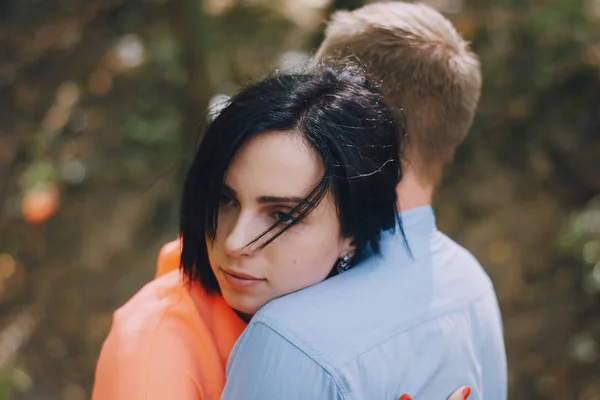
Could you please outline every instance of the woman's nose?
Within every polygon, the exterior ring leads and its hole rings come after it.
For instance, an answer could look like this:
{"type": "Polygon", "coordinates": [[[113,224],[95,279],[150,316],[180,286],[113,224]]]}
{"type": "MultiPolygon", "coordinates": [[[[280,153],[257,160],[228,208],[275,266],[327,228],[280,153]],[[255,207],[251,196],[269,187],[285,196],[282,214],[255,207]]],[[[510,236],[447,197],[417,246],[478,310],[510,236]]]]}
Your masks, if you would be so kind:
{"type": "Polygon", "coordinates": [[[227,255],[231,257],[238,257],[251,254],[251,249],[253,246],[249,244],[255,239],[256,231],[254,228],[250,217],[239,214],[236,220],[229,230],[225,239],[224,247],[227,255]]]}

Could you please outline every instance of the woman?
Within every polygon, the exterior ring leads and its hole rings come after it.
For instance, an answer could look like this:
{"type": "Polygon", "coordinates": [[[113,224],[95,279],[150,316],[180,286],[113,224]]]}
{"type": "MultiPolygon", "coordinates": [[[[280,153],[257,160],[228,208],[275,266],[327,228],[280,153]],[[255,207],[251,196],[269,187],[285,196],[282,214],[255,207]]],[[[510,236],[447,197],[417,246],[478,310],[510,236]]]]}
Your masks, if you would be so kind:
{"type": "Polygon", "coordinates": [[[98,361],[93,399],[219,399],[224,386],[227,356],[249,317],[270,300],[307,287],[346,270],[367,254],[377,254],[380,232],[396,227],[397,216],[395,187],[401,176],[397,129],[379,94],[356,69],[337,70],[325,67],[306,74],[273,76],[238,93],[209,127],[187,176],[183,194],[181,222],[183,282],[174,270],[147,285],[116,313],[113,324],[98,361]]]}

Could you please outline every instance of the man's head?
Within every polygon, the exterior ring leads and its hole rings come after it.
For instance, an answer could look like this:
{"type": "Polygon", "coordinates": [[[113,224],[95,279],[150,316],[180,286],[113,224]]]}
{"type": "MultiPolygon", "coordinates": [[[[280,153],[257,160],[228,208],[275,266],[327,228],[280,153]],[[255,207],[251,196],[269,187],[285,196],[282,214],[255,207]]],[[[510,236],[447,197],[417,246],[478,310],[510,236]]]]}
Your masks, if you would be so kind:
{"type": "Polygon", "coordinates": [[[380,82],[382,94],[398,122],[406,122],[405,157],[421,182],[436,184],[441,177],[444,167],[451,162],[456,149],[466,136],[471,124],[480,95],[481,75],[477,57],[447,19],[427,5],[399,2],[373,3],[352,12],[342,11],[334,14],[326,30],[325,38],[316,55],[317,59],[332,57],[355,56],[366,66],[373,79],[380,82]]]}

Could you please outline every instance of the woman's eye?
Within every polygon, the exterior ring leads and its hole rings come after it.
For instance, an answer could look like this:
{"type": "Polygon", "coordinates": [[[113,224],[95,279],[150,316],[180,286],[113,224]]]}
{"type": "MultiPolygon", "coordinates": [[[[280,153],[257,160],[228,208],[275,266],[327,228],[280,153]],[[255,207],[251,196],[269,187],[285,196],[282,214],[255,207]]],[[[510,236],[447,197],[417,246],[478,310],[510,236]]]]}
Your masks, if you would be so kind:
{"type": "Polygon", "coordinates": [[[277,222],[283,224],[287,225],[293,223],[295,219],[291,214],[283,212],[275,212],[274,211],[273,216],[277,222]]]}
{"type": "Polygon", "coordinates": [[[231,206],[235,205],[235,199],[234,201],[231,197],[224,194],[221,194],[219,200],[219,204],[225,206],[231,206]]]}

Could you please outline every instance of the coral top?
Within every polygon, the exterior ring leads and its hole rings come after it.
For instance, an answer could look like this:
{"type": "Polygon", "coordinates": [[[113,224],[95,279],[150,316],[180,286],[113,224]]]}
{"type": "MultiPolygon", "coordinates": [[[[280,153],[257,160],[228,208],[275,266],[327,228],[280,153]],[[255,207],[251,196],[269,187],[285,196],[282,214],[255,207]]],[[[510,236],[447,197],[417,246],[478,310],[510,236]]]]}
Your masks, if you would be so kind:
{"type": "Polygon", "coordinates": [[[164,244],[159,253],[155,275],[155,279],[170,272],[174,270],[178,270],[180,265],[181,246],[181,242],[180,238],[164,244]]]}
{"type": "Polygon", "coordinates": [[[175,270],[167,273],[146,285],[123,306],[115,312],[111,329],[101,351],[97,366],[92,400],[163,400],[167,399],[190,400],[205,400],[220,399],[225,383],[225,368],[230,351],[246,325],[225,302],[221,296],[209,296],[197,285],[189,287],[182,283],[179,272],[175,270]]]}

